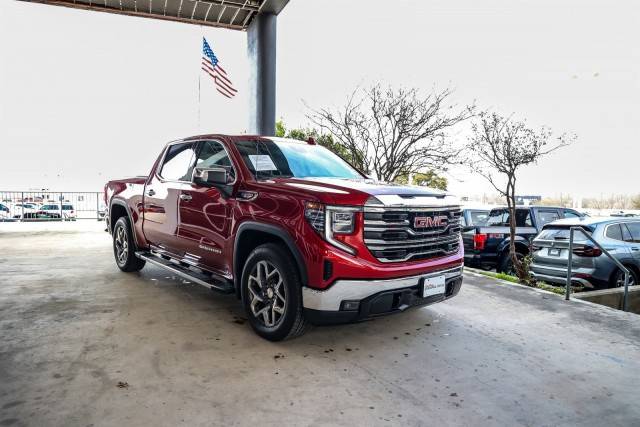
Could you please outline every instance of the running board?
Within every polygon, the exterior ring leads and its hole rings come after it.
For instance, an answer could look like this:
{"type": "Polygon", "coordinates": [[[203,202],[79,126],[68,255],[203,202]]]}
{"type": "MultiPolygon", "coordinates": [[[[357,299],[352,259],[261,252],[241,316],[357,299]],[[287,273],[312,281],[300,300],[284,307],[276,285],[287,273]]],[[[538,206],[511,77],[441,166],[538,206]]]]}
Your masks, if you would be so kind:
{"type": "Polygon", "coordinates": [[[203,273],[196,272],[187,267],[180,265],[177,260],[175,261],[169,260],[151,253],[151,252],[140,251],[135,253],[135,256],[185,279],[219,292],[230,294],[235,292],[235,288],[231,282],[226,280],[218,280],[211,276],[203,273]]]}

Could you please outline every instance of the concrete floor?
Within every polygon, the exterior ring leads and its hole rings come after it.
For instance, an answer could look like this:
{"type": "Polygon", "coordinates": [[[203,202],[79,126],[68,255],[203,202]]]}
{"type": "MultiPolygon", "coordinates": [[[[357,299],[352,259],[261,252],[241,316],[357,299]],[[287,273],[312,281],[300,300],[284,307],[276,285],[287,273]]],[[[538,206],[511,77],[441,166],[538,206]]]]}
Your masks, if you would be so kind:
{"type": "Polygon", "coordinates": [[[73,224],[58,226],[53,232],[31,227],[28,232],[17,232],[21,224],[12,224],[0,229],[0,426],[179,425],[435,425],[439,426],[476,425],[558,425],[627,426],[640,424],[640,317],[578,302],[568,303],[557,297],[467,274],[461,294],[448,302],[367,323],[314,329],[293,342],[269,343],[253,334],[236,300],[172,278],[156,267],[147,267],[139,274],[120,273],[112,258],[109,236],[96,225],[75,233],[73,224]]]}

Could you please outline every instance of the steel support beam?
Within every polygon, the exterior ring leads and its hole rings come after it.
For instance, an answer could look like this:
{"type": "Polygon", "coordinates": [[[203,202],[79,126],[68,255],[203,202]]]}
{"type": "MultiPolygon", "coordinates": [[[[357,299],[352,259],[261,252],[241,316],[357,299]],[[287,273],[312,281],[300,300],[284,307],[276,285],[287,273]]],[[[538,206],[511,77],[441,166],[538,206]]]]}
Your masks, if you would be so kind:
{"type": "Polygon", "coordinates": [[[277,18],[275,14],[261,12],[255,16],[248,28],[247,37],[249,64],[249,120],[248,133],[273,136],[275,132],[276,113],[275,109],[276,101],[276,48],[277,18]]]}

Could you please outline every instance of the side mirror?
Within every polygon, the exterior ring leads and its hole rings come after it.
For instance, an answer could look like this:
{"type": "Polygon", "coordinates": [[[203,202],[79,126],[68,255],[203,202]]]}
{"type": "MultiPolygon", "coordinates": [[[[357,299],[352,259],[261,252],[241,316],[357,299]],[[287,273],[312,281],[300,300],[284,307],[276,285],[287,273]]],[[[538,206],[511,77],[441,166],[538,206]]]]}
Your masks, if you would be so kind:
{"type": "Polygon", "coordinates": [[[224,168],[195,168],[192,177],[192,182],[197,185],[208,187],[223,187],[227,186],[228,182],[228,171],[224,168]]]}

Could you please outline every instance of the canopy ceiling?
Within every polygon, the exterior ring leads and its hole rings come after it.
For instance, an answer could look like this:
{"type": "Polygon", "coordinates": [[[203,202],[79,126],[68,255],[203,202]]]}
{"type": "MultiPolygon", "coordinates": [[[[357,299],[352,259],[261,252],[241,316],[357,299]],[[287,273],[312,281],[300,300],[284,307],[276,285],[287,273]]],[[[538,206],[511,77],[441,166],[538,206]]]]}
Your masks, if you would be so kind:
{"type": "Polygon", "coordinates": [[[105,12],[181,22],[198,25],[212,26],[245,31],[257,13],[273,13],[277,15],[286,5],[290,0],[153,0],[21,0],[21,1],[105,12]]]}

